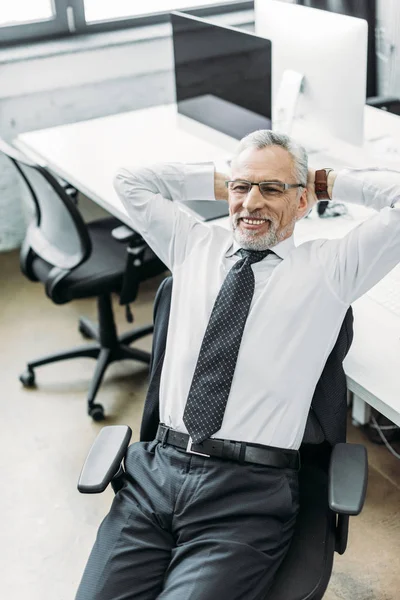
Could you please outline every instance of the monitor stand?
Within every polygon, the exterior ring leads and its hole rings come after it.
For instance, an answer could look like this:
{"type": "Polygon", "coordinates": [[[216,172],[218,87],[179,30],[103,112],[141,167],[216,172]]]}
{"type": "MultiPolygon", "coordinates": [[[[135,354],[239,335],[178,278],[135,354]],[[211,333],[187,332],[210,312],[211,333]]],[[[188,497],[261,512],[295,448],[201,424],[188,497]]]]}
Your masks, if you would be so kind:
{"type": "Polygon", "coordinates": [[[282,77],[274,103],[273,110],[273,130],[290,136],[292,134],[293,122],[295,118],[296,110],[304,79],[304,75],[298,72],[291,70],[285,70],[282,77]]]}
{"type": "Polygon", "coordinates": [[[321,125],[314,122],[312,116],[305,113],[303,108],[305,78],[303,74],[292,70],[286,70],[283,74],[279,88],[273,106],[273,129],[278,132],[286,134],[294,139],[304,147],[308,155],[318,154],[326,149],[331,135],[322,129],[321,125]]]}

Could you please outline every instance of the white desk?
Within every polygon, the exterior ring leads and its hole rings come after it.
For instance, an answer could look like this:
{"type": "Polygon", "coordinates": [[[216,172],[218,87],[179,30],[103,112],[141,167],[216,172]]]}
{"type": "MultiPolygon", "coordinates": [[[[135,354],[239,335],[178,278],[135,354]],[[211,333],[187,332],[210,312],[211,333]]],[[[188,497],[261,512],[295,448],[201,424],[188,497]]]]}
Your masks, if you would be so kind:
{"type": "Polygon", "coordinates": [[[173,104],[165,106],[129,112],[28,133],[19,136],[15,142],[25,153],[43,161],[54,172],[119,219],[129,225],[130,221],[126,212],[113,187],[113,178],[119,167],[130,165],[145,165],[151,163],[170,161],[175,162],[217,161],[229,158],[238,142],[231,138],[178,115],[173,104]],[[203,137],[196,136],[196,132],[203,132],[203,137]]]}
{"type": "MultiPolygon", "coordinates": [[[[365,295],[352,304],[354,315],[354,339],[350,350],[344,362],[348,388],[353,394],[353,419],[361,425],[369,421],[369,407],[373,407],[400,426],[400,318],[365,295]]],[[[310,218],[304,220],[296,225],[295,238],[297,244],[319,237],[332,238],[341,237],[375,211],[365,211],[361,207],[348,205],[352,214],[334,219],[321,219],[313,212],[310,218]]]]}
{"type": "MultiPolygon", "coordinates": [[[[230,157],[237,146],[236,140],[176,114],[175,105],[168,105],[120,114],[23,134],[15,142],[22,150],[36,159],[40,159],[52,170],[119,219],[129,225],[129,219],[112,185],[113,177],[119,167],[167,161],[192,162],[210,160],[218,163],[230,157]]],[[[400,318],[364,296],[353,305],[355,317],[355,334],[352,347],[344,364],[350,391],[400,426],[400,318]]],[[[319,219],[315,214],[296,225],[296,243],[319,237],[340,237],[370,215],[371,211],[352,206],[350,216],[333,219],[319,219]]],[[[318,166],[331,166],[328,159],[351,166],[362,167],[373,165],[397,168],[399,163],[375,156],[367,147],[359,148],[330,139],[329,147],[323,154],[310,157],[310,162],[318,166]]],[[[366,106],[366,140],[390,134],[400,140],[400,118],[366,106]]],[[[292,133],[300,139],[302,133],[300,127],[292,133]]],[[[227,219],[212,222],[227,226],[227,219]]]]}

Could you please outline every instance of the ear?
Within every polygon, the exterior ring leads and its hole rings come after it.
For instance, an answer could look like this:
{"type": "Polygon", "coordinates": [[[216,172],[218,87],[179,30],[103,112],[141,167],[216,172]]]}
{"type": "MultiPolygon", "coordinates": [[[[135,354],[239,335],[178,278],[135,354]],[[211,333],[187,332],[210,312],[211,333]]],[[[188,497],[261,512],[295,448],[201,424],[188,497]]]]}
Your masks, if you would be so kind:
{"type": "Polygon", "coordinates": [[[296,217],[297,215],[297,220],[300,220],[309,212],[310,208],[308,202],[307,193],[307,189],[303,189],[303,190],[298,200],[297,212],[296,217]]]}

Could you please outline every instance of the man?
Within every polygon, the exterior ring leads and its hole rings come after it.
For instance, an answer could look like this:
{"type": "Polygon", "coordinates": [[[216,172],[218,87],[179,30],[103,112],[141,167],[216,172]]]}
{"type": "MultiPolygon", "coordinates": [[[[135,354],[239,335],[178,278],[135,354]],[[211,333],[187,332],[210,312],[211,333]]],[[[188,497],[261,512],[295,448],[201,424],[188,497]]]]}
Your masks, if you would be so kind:
{"type": "Polygon", "coordinates": [[[306,215],[316,201],[313,170],[308,170],[306,151],[286,136],[260,130],[241,140],[228,177],[214,171],[213,164],[193,165],[167,164],[136,170],[123,169],[116,175],[115,186],[132,220],[132,227],[139,232],[172,272],[174,279],[167,344],[160,388],[160,425],[156,441],[130,445],[126,460],[126,481],[102,524],[77,595],[77,600],[216,600],[253,600],[264,598],[289,546],[298,510],[298,454],[314,389],[335,342],[349,305],[387,274],[400,260],[400,209],[391,207],[400,195],[400,173],[353,170],[327,174],[328,195],[382,210],[342,239],[310,241],[295,248],[292,236],[296,222],[306,215]],[[229,200],[231,230],[198,222],[170,200],[211,198],[229,200]]]}

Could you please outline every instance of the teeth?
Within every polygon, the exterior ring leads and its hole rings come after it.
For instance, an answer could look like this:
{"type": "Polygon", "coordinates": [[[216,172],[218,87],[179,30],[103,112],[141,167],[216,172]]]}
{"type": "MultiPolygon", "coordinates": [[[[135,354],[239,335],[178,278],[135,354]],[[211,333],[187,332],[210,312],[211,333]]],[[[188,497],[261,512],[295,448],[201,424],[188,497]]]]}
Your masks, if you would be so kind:
{"type": "Polygon", "coordinates": [[[243,221],[248,224],[257,224],[255,225],[263,224],[265,222],[262,218],[262,220],[253,219],[243,218],[243,221]]]}

